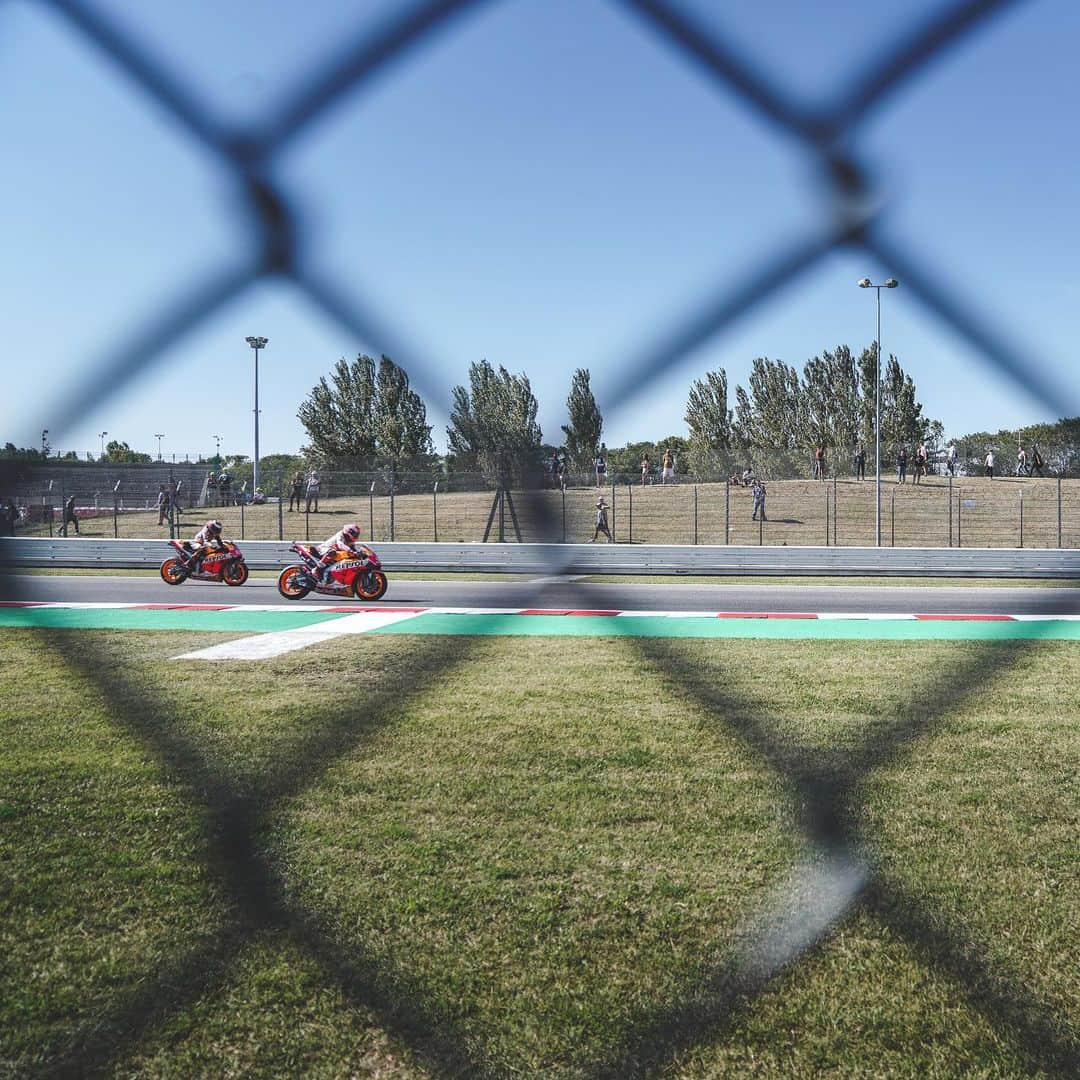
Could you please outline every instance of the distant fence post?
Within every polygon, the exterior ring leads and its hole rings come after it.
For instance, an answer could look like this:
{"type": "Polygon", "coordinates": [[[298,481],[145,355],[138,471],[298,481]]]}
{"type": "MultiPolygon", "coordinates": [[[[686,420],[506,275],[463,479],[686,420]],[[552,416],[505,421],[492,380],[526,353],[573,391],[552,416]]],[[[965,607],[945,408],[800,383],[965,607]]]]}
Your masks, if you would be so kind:
{"type": "Polygon", "coordinates": [[[1057,478],[1057,545],[1059,549],[1062,547],[1062,477],[1060,472],[1057,478]]]}
{"type": "Polygon", "coordinates": [[[616,484],[613,480],[611,487],[611,519],[610,523],[611,529],[611,541],[616,543],[616,484]]]}
{"type": "Polygon", "coordinates": [[[436,479],[433,486],[433,542],[438,542],[437,517],[437,496],[439,483],[436,479]]]}
{"type": "Polygon", "coordinates": [[[951,549],[953,545],[953,516],[952,511],[953,503],[952,499],[953,485],[953,478],[950,474],[948,482],[948,545],[951,549]]]}
{"type": "Polygon", "coordinates": [[[730,484],[725,482],[725,506],[724,529],[724,541],[725,545],[730,544],[730,484]]]}
{"type": "Polygon", "coordinates": [[[373,496],[376,482],[372,480],[369,490],[369,537],[373,543],[375,539],[374,533],[373,514],[373,496]]]}
{"type": "Polygon", "coordinates": [[[890,546],[895,548],[895,491],[891,492],[890,505],[890,546]]]}
{"type": "Polygon", "coordinates": [[[957,548],[962,547],[962,492],[958,492],[956,504],[957,510],[956,528],[957,548]]]}
{"type": "Polygon", "coordinates": [[[633,484],[627,483],[628,503],[628,542],[633,544],[633,533],[632,529],[633,523],[632,515],[633,507],[633,484]]]}
{"type": "Polygon", "coordinates": [[[693,541],[694,545],[698,545],[698,486],[695,484],[693,488],[693,541]]]}
{"type": "Polygon", "coordinates": [[[563,483],[561,493],[562,519],[562,542],[566,543],[567,539],[566,520],[566,494],[565,485],[563,483]]]}
{"type": "Polygon", "coordinates": [[[1023,488],[1020,488],[1019,493],[1019,546],[1022,550],[1024,546],[1024,518],[1023,495],[1023,488]]]}
{"type": "Polygon", "coordinates": [[[825,499],[824,515],[825,527],[825,546],[829,546],[830,536],[829,524],[830,520],[830,504],[829,489],[827,484],[824,489],[825,499]]]}
{"type": "Polygon", "coordinates": [[[240,535],[241,541],[245,539],[245,500],[241,497],[240,504],[240,535]]]}
{"type": "Polygon", "coordinates": [[[284,472],[280,472],[278,478],[278,482],[277,486],[278,492],[278,523],[279,541],[283,540],[283,501],[286,479],[284,472]]]}
{"type": "Polygon", "coordinates": [[[390,484],[390,491],[389,495],[390,501],[389,528],[389,538],[390,542],[394,542],[395,538],[395,478],[392,474],[390,484]]]}

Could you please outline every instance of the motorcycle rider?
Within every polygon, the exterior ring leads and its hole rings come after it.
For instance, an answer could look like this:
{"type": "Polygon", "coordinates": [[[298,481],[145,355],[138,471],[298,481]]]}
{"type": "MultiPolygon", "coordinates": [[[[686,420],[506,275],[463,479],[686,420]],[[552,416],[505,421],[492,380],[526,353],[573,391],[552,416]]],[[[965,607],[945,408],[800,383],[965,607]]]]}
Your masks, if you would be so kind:
{"type": "Polygon", "coordinates": [[[223,527],[221,520],[214,519],[206,522],[202,528],[189,543],[191,553],[186,560],[186,566],[190,573],[197,573],[201,570],[202,560],[209,549],[224,550],[225,544],[221,536],[223,527]]]}
{"type": "Polygon", "coordinates": [[[320,584],[325,584],[329,581],[330,565],[337,553],[344,552],[362,557],[362,553],[358,552],[355,546],[361,534],[360,526],[353,522],[346,525],[320,546],[321,556],[316,567],[320,584]]]}

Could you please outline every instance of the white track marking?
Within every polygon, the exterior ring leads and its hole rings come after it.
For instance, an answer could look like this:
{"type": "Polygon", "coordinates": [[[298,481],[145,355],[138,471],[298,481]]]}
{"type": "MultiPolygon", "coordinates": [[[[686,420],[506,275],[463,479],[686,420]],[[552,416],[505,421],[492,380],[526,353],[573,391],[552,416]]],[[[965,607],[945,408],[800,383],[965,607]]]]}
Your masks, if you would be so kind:
{"type": "Polygon", "coordinates": [[[365,611],[314,625],[283,631],[262,633],[175,656],[173,660],[242,660],[265,659],[306,648],[340,636],[365,633],[378,628],[415,617],[418,612],[389,612],[365,611]]]}

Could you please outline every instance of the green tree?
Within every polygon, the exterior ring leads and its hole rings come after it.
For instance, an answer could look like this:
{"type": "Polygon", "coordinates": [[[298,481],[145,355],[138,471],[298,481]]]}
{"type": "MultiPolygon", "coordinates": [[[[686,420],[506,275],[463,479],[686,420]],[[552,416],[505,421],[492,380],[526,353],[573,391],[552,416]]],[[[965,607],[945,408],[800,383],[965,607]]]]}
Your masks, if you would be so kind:
{"type": "Polygon", "coordinates": [[[538,407],[528,379],[524,374],[512,375],[501,365],[497,372],[486,359],[469,366],[469,390],[461,386],[453,388],[450,424],[447,429],[448,445],[456,467],[463,468],[472,463],[480,468],[488,479],[500,485],[508,485],[513,481],[533,482],[540,467],[542,432],[536,421],[538,407]]]}
{"type": "Polygon", "coordinates": [[[689,431],[688,450],[689,466],[696,475],[704,476],[726,471],[730,464],[732,440],[732,412],[728,407],[728,386],[726,372],[722,369],[706,373],[705,378],[692,382],[685,415],[689,431]]]}
{"type": "Polygon", "coordinates": [[[885,454],[884,443],[893,449],[906,444],[910,453],[915,446],[923,440],[928,424],[927,419],[923,416],[922,405],[917,401],[914,381],[904,371],[896,357],[890,354],[882,379],[881,422],[881,437],[885,454]]]}
{"type": "Polygon", "coordinates": [[[396,469],[403,461],[430,454],[432,449],[424,402],[409,386],[407,373],[384,355],[378,363],[370,356],[361,353],[354,361],[337,360],[329,381],[323,376],[300,406],[297,415],[307,432],[309,443],[304,449],[305,455],[321,463],[365,469],[387,464],[396,469]]]}
{"type": "Polygon", "coordinates": [[[581,471],[589,469],[601,440],[603,420],[590,386],[590,374],[588,369],[579,368],[574,372],[567,401],[568,425],[562,425],[567,455],[571,468],[581,471]]]}
{"type": "Polygon", "coordinates": [[[861,407],[859,368],[848,347],[843,344],[831,352],[827,350],[805,362],[801,384],[802,401],[801,410],[805,426],[800,441],[813,446],[822,444],[849,452],[853,449],[859,438],[861,407]]]}
{"type": "Polygon", "coordinates": [[[130,464],[149,463],[153,460],[150,454],[134,451],[130,447],[126,442],[113,440],[106,444],[104,456],[100,460],[120,464],[130,464]]]}

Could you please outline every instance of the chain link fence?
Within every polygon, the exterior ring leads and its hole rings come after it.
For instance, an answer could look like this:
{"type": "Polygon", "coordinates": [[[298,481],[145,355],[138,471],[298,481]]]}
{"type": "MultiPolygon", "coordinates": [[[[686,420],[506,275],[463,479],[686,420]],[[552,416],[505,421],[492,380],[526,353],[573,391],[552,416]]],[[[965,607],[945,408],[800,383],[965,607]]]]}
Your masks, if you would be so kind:
{"type": "MultiPolygon", "coordinates": [[[[977,693],[993,673],[987,661],[973,651],[933,679],[917,678],[910,691],[923,706],[880,719],[871,743],[851,745],[843,764],[793,761],[756,706],[709,682],[685,654],[669,647],[641,646],[642,664],[656,664],[726,730],[734,731],[788,784],[814,858],[794,868],[737,956],[704,974],[701,993],[662,1007],[619,1046],[598,1075],[663,1074],[691,1046],[712,1036],[857,909],[869,913],[966,993],[967,1002],[1024,1051],[1034,1072],[1066,1072],[1076,1059],[1045,1004],[1014,978],[992,969],[955,921],[903,890],[865,858],[856,839],[860,784],[883,761],[902,758],[940,725],[948,710],[977,693]]],[[[613,410],[695,348],[841,247],[857,249],[899,276],[911,294],[984,357],[986,363],[1055,410],[1064,399],[1052,377],[1031,368],[1010,344],[988,328],[928,266],[881,230],[891,205],[879,197],[860,153],[860,120],[1010,5],[1002,0],[963,0],[916,23],[866,70],[873,71],[832,110],[815,114],[764,74],[753,58],[667,0],[626,0],[623,5],[662,43],[708,76],[720,92],[802,147],[828,179],[819,220],[808,234],[792,237],[726,291],[681,320],[627,361],[608,408],[613,410]]],[[[161,310],[133,327],[102,364],[89,368],[50,417],[57,433],[104,403],[115,388],[148,369],[176,341],[268,276],[290,281],[327,317],[405,364],[419,389],[438,384],[435,371],[382,317],[343,291],[306,256],[295,194],[274,177],[275,160],[312,124],[388,65],[456,26],[475,2],[431,0],[393,15],[374,32],[364,31],[337,61],[323,65],[258,133],[234,134],[180,78],[96,8],[77,0],[41,0],[67,22],[87,48],[103,52],[128,76],[133,94],[170,115],[245,196],[250,223],[245,264],[203,273],[161,310]]],[[[210,825],[212,873],[235,902],[236,924],[142,988],[124,996],[104,1018],[74,1031],[72,1042],[40,1065],[41,1073],[95,1073],[123,1067],[124,1053],[146,1032],[213,986],[244,943],[268,927],[289,937],[341,990],[429,1060],[432,1040],[446,1049],[446,1071],[469,1072],[470,1054],[454,1033],[400,1024],[403,1012],[423,1017],[423,1003],[387,1002],[374,989],[378,973],[343,954],[281,888],[280,870],[263,856],[257,838],[265,820],[296,780],[276,775],[255,795],[208,771],[194,742],[159,721],[156,705],[115,666],[96,663],[92,647],[68,652],[68,665],[112,704],[118,723],[166,767],[179,773],[210,825]]],[[[674,512],[684,542],[719,538],[747,542],[745,491],[724,487],[728,517],[721,518],[720,498],[686,482],[672,489],[613,492],[616,535],[643,539],[674,512]]],[[[810,542],[851,542],[865,535],[865,491],[820,485],[797,510],[785,510],[782,492],[770,488],[761,543],[798,516],[810,542]]],[[[889,505],[890,534],[895,506],[897,543],[928,539],[903,525],[912,499],[937,500],[933,542],[968,542],[990,528],[997,511],[963,490],[937,489],[895,494],[889,505]]],[[[577,509],[570,527],[562,519],[563,493],[522,492],[516,506],[530,539],[560,540],[585,532],[577,509]]],[[[415,673],[430,685],[470,657],[470,651],[419,638],[414,653],[415,673]]],[[[1055,485],[1046,484],[1050,497],[1029,499],[1024,527],[1032,542],[1052,540],[1055,485]]],[[[342,720],[374,729],[390,715],[399,698],[347,702],[343,691],[342,720]]],[[[289,768],[308,783],[352,743],[344,735],[289,768]]],[[[279,500],[273,507],[241,505],[245,531],[257,511],[272,517],[290,512],[279,500]]],[[[363,521],[363,482],[338,497],[363,521]]],[[[20,600],[19,579],[0,574],[3,598],[20,600]]],[[[434,501],[441,538],[454,539],[450,516],[434,501]]],[[[387,534],[385,497],[379,522],[370,503],[373,533],[387,534]]],[[[566,496],[590,506],[594,492],[584,489],[566,496]]],[[[1022,655],[994,658],[994,675],[1022,655]]],[[[581,584],[580,608],[592,608],[588,586],[581,584]]],[[[556,576],[564,565],[556,550],[549,571],[556,576]]]]}

